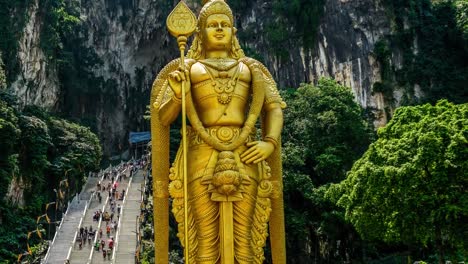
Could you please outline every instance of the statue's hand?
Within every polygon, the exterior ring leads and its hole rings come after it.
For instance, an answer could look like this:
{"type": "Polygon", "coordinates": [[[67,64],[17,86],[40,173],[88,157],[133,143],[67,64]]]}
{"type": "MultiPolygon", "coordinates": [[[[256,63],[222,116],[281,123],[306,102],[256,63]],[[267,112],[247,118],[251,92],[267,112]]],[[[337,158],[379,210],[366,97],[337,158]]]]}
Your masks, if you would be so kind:
{"type": "Polygon", "coordinates": [[[175,96],[180,99],[182,96],[182,82],[185,81],[185,89],[186,95],[190,90],[191,85],[190,80],[190,75],[189,70],[185,70],[185,75],[181,68],[179,68],[179,69],[170,73],[169,72],[169,77],[168,79],[169,85],[174,93],[175,96]]]}
{"type": "Polygon", "coordinates": [[[241,161],[247,164],[254,163],[258,163],[264,160],[270,156],[273,152],[275,147],[272,143],[263,141],[253,141],[255,142],[250,142],[245,145],[249,148],[240,155],[241,161]]]}

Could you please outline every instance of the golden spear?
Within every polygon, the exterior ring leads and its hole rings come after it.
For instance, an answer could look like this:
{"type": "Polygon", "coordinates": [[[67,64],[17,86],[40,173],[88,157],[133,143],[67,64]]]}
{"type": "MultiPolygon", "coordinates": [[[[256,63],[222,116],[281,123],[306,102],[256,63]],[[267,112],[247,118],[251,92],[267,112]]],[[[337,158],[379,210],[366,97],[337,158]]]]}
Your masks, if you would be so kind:
{"type": "MultiPolygon", "coordinates": [[[[197,22],[195,15],[193,13],[183,1],[180,1],[167,18],[166,22],[168,30],[177,40],[180,52],[180,68],[185,76],[185,63],[184,59],[185,55],[185,49],[188,37],[195,31],[197,22]]],[[[188,214],[188,197],[187,174],[187,157],[186,114],[185,79],[182,82],[182,137],[183,153],[183,171],[184,193],[184,251],[185,263],[188,264],[189,262],[188,214]]]]}

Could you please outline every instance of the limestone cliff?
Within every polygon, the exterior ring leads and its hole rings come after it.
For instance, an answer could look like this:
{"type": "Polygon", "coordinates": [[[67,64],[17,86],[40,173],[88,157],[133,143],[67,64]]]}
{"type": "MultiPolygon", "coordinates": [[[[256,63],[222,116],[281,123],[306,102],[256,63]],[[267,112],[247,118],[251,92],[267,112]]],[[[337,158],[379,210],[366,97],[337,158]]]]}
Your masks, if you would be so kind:
{"type": "Polygon", "coordinates": [[[40,14],[39,9],[39,4],[40,0],[33,0],[26,12],[27,20],[20,39],[18,47],[18,56],[20,71],[17,77],[11,85],[12,90],[20,98],[22,105],[32,104],[51,109],[58,103],[59,95],[59,82],[55,65],[47,62],[46,56],[40,46],[40,41],[42,29],[42,23],[43,19],[40,14]]]}
{"type": "MultiPolygon", "coordinates": [[[[38,1],[30,7],[30,16],[20,41],[19,56],[21,63],[21,73],[11,86],[25,104],[31,103],[49,107],[57,105],[56,111],[66,111],[65,115],[78,119],[92,119],[96,130],[103,141],[104,152],[110,154],[126,147],[128,132],[148,130],[149,126],[142,116],[148,103],[151,85],[157,73],[164,65],[178,54],[176,44],[166,31],[165,20],[168,14],[177,1],[145,0],[82,0],[78,2],[81,22],[81,47],[89,49],[102,63],[90,67],[88,73],[100,82],[94,92],[84,91],[78,95],[70,93],[66,85],[59,86],[55,66],[46,64],[38,44],[41,21],[33,12],[38,1]]],[[[291,38],[281,45],[288,47],[287,59],[276,54],[268,48],[272,43],[265,33],[266,27],[275,23],[275,17],[271,17],[272,1],[249,1],[248,9],[236,11],[239,36],[247,54],[261,58],[273,74],[281,87],[296,87],[303,82],[312,82],[323,76],[330,76],[352,89],[356,99],[363,107],[375,110],[377,126],[386,123],[384,111],[385,104],[381,93],[372,93],[372,84],[380,79],[380,67],[372,53],[375,43],[389,32],[391,27],[385,9],[379,0],[326,0],[315,40],[309,49],[304,48],[301,42],[291,38]]],[[[200,7],[198,1],[190,1],[189,4],[198,11],[200,7]]],[[[78,57],[81,51],[75,51],[78,57]]]]}
{"type": "MultiPolygon", "coordinates": [[[[372,84],[380,80],[380,67],[372,53],[375,43],[390,33],[390,21],[386,14],[386,11],[380,0],[327,0],[324,7],[324,11],[315,40],[310,49],[306,49],[294,39],[282,45],[290,47],[287,60],[282,60],[271,53],[261,54],[270,69],[281,87],[296,87],[302,82],[314,82],[323,77],[329,77],[333,78],[342,84],[351,88],[356,99],[363,107],[373,111],[376,119],[375,124],[380,126],[386,123],[386,116],[384,112],[385,105],[382,94],[378,93],[372,94],[372,84]]],[[[257,1],[249,13],[241,19],[241,29],[253,31],[261,37],[251,39],[250,43],[246,43],[251,49],[260,50],[268,50],[266,46],[271,45],[258,26],[267,23],[262,18],[268,18],[272,8],[270,1],[257,1]]]]}

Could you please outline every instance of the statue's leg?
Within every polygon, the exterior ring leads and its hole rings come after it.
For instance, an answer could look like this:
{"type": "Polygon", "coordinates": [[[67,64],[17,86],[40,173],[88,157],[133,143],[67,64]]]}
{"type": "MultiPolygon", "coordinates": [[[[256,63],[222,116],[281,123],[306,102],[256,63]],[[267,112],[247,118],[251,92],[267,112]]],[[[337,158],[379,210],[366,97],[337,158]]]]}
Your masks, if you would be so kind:
{"type": "Polygon", "coordinates": [[[194,222],[195,226],[190,228],[197,228],[197,238],[190,238],[190,241],[194,241],[197,250],[195,259],[196,263],[211,264],[218,263],[220,257],[219,244],[219,207],[217,202],[211,201],[211,195],[208,191],[208,185],[202,184],[202,180],[212,163],[212,155],[215,155],[214,151],[205,145],[200,145],[190,151],[189,166],[189,175],[195,176],[195,179],[189,183],[189,199],[194,217],[194,222]]]}
{"type": "Polygon", "coordinates": [[[257,184],[256,180],[258,172],[256,165],[249,167],[245,167],[250,180],[250,184],[244,186],[246,192],[243,193],[243,199],[233,203],[234,227],[234,233],[235,257],[236,263],[242,264],[253,263],[252,239],[252,231],[251,233],[254,211],[256,202],[257,190],[257,184]]]}
{"type": "Polygon", "coordinates": [[[197,244],[198,250],[196,259],[198,263],[215,263],[219,258],[219,249],[218,245],[219,241],[219,212],[218,203],[211,201],[209,193],[207,191],[207,186],[200,184],[201,180],[193,181],[190,186],[194,198],[190,202],[194,213],[195,223],[195,227],[197,230],[197,244]]]}

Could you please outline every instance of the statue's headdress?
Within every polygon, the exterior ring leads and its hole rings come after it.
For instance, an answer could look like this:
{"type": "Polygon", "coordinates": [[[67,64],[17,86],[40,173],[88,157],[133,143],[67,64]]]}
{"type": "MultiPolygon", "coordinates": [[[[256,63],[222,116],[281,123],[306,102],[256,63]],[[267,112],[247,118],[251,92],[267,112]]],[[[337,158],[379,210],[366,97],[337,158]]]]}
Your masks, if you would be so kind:
{"type": "MultiPolygon", "coordinates": [[[[197,59],[204,59],[204,53],[202,45],[203,40],[200,31],[206,27],[206,21],[209,16],[215,14],[223,14],[228,16],[230,20],[232,26],[234,26],[234,17],[231,9],[225,1],[226,0],[202,0],[204,5],[201,10],[198,17],[198,24],[197,33],[195,36],[186,58],[197,59]]],[[[235,35],[236,30],[234,27],[234,34],[232,39],[232,43],[230,53],[230,57],[237,59],[241,58],[245,56],[243,51],[240,46],[237,38],[235,35]]]]}
{"type": "Polygon", "coordinates": [[[200,29],[205,27],[206,25],[206,21],[209,16],[215,14],[224,14],[228,16],[232,25],[234,23],[234,19],[233,14],[231,9],[228,5],[224,0],[204,0],[203,3],[204,5],[200,12],[198,19],[198,26],[200,29]]]}

